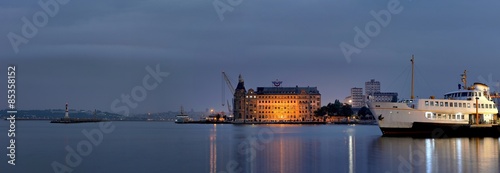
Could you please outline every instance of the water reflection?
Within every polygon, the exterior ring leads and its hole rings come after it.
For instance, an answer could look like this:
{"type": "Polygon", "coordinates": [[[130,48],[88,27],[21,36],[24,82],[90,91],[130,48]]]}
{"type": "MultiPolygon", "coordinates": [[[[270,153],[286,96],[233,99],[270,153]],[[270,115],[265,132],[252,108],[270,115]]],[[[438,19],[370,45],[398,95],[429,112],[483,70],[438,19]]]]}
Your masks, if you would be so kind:
{"type": "Polygon", "coordinates": [[[415,138],[397,138],[383,137],[373,133],[374,127],[352,127],[344,126],[338,127],[326,126],[306,127],[284,126],[244,126],[231,128],[230,134],[214,127],[210,134],[210,172],[284,172],[288,173],[313,172],[460,172],[499,172],[499,138],[457,138],[437,139],[415,138]],[[228,141],[221,142],[221,138],[228,141]]]}
{"type": "Polygon", "coordinates": [[[381,137],[373,143],[371,151],[370,149],[369,157],[373,158],[373,164],[368,165],[374,170],[398,172],[489,172],[498,172],[499,168],[498,165],[499,143],[498,139],[490,138],[458,138],[436,139],[394,138],[389,138],[381,137]],[[381,165],[386,165],[390,168],[381,169],[381,165]]]}
{"type": "Polygon", "coordinates": [[[210,156],[209,154],[210,160],[210,173],[216,173],[217,171],[217,124],[213,124],[213,128],[211,129],[210,130],[210,137],[209,135],[210,141],[210,156]]]}

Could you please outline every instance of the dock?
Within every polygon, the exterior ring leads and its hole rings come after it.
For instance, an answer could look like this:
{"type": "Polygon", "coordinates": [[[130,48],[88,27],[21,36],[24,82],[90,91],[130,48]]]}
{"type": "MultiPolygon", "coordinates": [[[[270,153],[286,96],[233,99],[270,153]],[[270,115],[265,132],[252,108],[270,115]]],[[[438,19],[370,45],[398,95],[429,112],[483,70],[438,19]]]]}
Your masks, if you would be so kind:
{"type": "Polygon", "coordinates": [[[104,121],[102,119],[92,118],[61,118],[59,119],[53,120],[49,123],[62,123],[66,124],[75,123],[87,123],[100,122],[104,121]]]}

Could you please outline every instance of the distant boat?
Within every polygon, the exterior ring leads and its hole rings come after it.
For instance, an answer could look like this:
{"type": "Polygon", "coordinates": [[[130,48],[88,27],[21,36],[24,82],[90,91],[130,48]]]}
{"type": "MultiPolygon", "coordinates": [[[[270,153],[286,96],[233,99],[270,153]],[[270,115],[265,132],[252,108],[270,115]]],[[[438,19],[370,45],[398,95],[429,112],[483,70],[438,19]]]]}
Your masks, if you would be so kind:
{"type": "Polygon", "coordinates": [[[457,136],[470,137],[475,136],[479,137],[490,136],[496,137],[500,136],[500,127],[497,121],[498,109],[493,99],[498,97],[491,94],[490,89],[487,85],[480,83],[474,83],[471,87],[467,87],[466,71],[461,75],[463,84],[458,85],[459,89],[445,94],[443,99],[436,99],[432,96],[428,99],[414,99],[413,92],[413,70],[414,62],[412,57],[412,88],[411,99],[404,100],[397,102],[368,102],[368,106],[375,117],[384,136],[413,136],[444,137],[457,136]]]}
{"type": "Polygon", "coordinates": [[[188,115],[184,113],[184,110],[182,106],[181,105],[181,110],[180,115],[179,113],[176,117],[175,123],[184,123],[192,121],[192,120],[188,115]]]}

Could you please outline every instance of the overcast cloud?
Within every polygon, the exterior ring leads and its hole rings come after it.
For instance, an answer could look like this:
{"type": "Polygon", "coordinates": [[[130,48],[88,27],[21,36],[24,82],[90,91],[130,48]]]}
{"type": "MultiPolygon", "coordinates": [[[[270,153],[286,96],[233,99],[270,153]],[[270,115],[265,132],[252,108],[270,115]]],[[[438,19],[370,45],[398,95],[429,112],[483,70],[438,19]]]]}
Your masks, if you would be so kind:
{"type": "MultiPolygon", "coordinates": [[[[459,76],[466,68],[469,72],[469,82],[478,81],[479,76],[493,75],[494,82],[500,79],[498,67],[500,51],[499,1],[488,0],[482,1],[450,0],[434,2],[400,0],[402,12],[392,15],[390,23],[380,31],[359,54],[353,54],[349,64],[339,46],[342,41],[352,45],[355,34],[354,27],[364,28],[367,23],[375,20],[369,11],[385,10],[389,1],[335,0],[315,0],[309,1],[287,0],[244,0],[231,11],[224,13],[224,20],[220,21],[211,0],[116,0],[112,1],[90,0],[73,0],[61,6],[58,13],[25,44],[19,45],[19,52],[15,53],[6,34],[12,32],[21,35],[22,17],[32,20],[33,14],[42,10],[36,0],[24,1],[0,1],[0,64],[0,70],[5,77],[7,64],[16,64],[18,68],[18,109],[34,109],[63,108],[67,101],[74,109],[98,109],[110,111],[111,103],[122,94],[129,94],[134,87],[142,84],[143,77],[148,74],[145,67],[160,64],[162,70],[171,73],[156,89],[149,91],[147,97],[132,113],[153,112],[176,110],[182,105],[187,109],[203,110],[207,108],[221,109],[221,71],[226,71],[236,86],[238,73],[243,75],[247,89],[272,85],[271,80],[282,79],[284,86],[317,86],[321,93],[323,104],[348,96],[351,87],[364,87],[364,82],[373,78],[382,82],[382,90],[399,92],[401,97],[408,97],[409,88],[408,71],[411,54],[415,54],[417,67],[416,95],[421,97],[438,96],[455,89],[460,80],[459,76]]],[[[0,80],[0,86],[6,90],[6,80],[0,80]]],[[[0,92],[0,98],[6,98],[6,92],[0,92]]],[[[226,89],[226,96],[230,95],[226,89]]]]}

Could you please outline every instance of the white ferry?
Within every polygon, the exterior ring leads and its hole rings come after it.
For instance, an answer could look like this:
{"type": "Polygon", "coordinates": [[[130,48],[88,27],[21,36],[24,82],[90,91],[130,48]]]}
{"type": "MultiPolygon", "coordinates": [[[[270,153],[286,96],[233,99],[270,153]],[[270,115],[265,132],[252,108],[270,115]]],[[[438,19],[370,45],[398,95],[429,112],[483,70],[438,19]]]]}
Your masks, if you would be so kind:
{"type": "Polygon", "coordinates": [[[375,117],[384,136],[420,136],[437,137],[464,136],[500,136],[500,127],[497,121],[498,110],[493,98],[498,98],[498,95],[492,95],[488,86],[481,83],[475,83],[471,86],[467,86],[466,70],[462,76],[463,86],[459,85],[460,90],[446,93],[442,99],[436,99],[432,96],[427,99],[414,99],[413,92],[413,76],[414,60],[412,56],[412,90],[411,99],[394,102],[372,102],[368,101],[368,105],[372,113],[375,117]]]}
{"type": "Polygon", "coordinates": [[[188,115],[184,113],[184,110],[182,106],[181,105],[181,110],[180,115],[179,113],[176,117],[175,123],[184,123],[192,121],[192,120],[188,115]]]}

